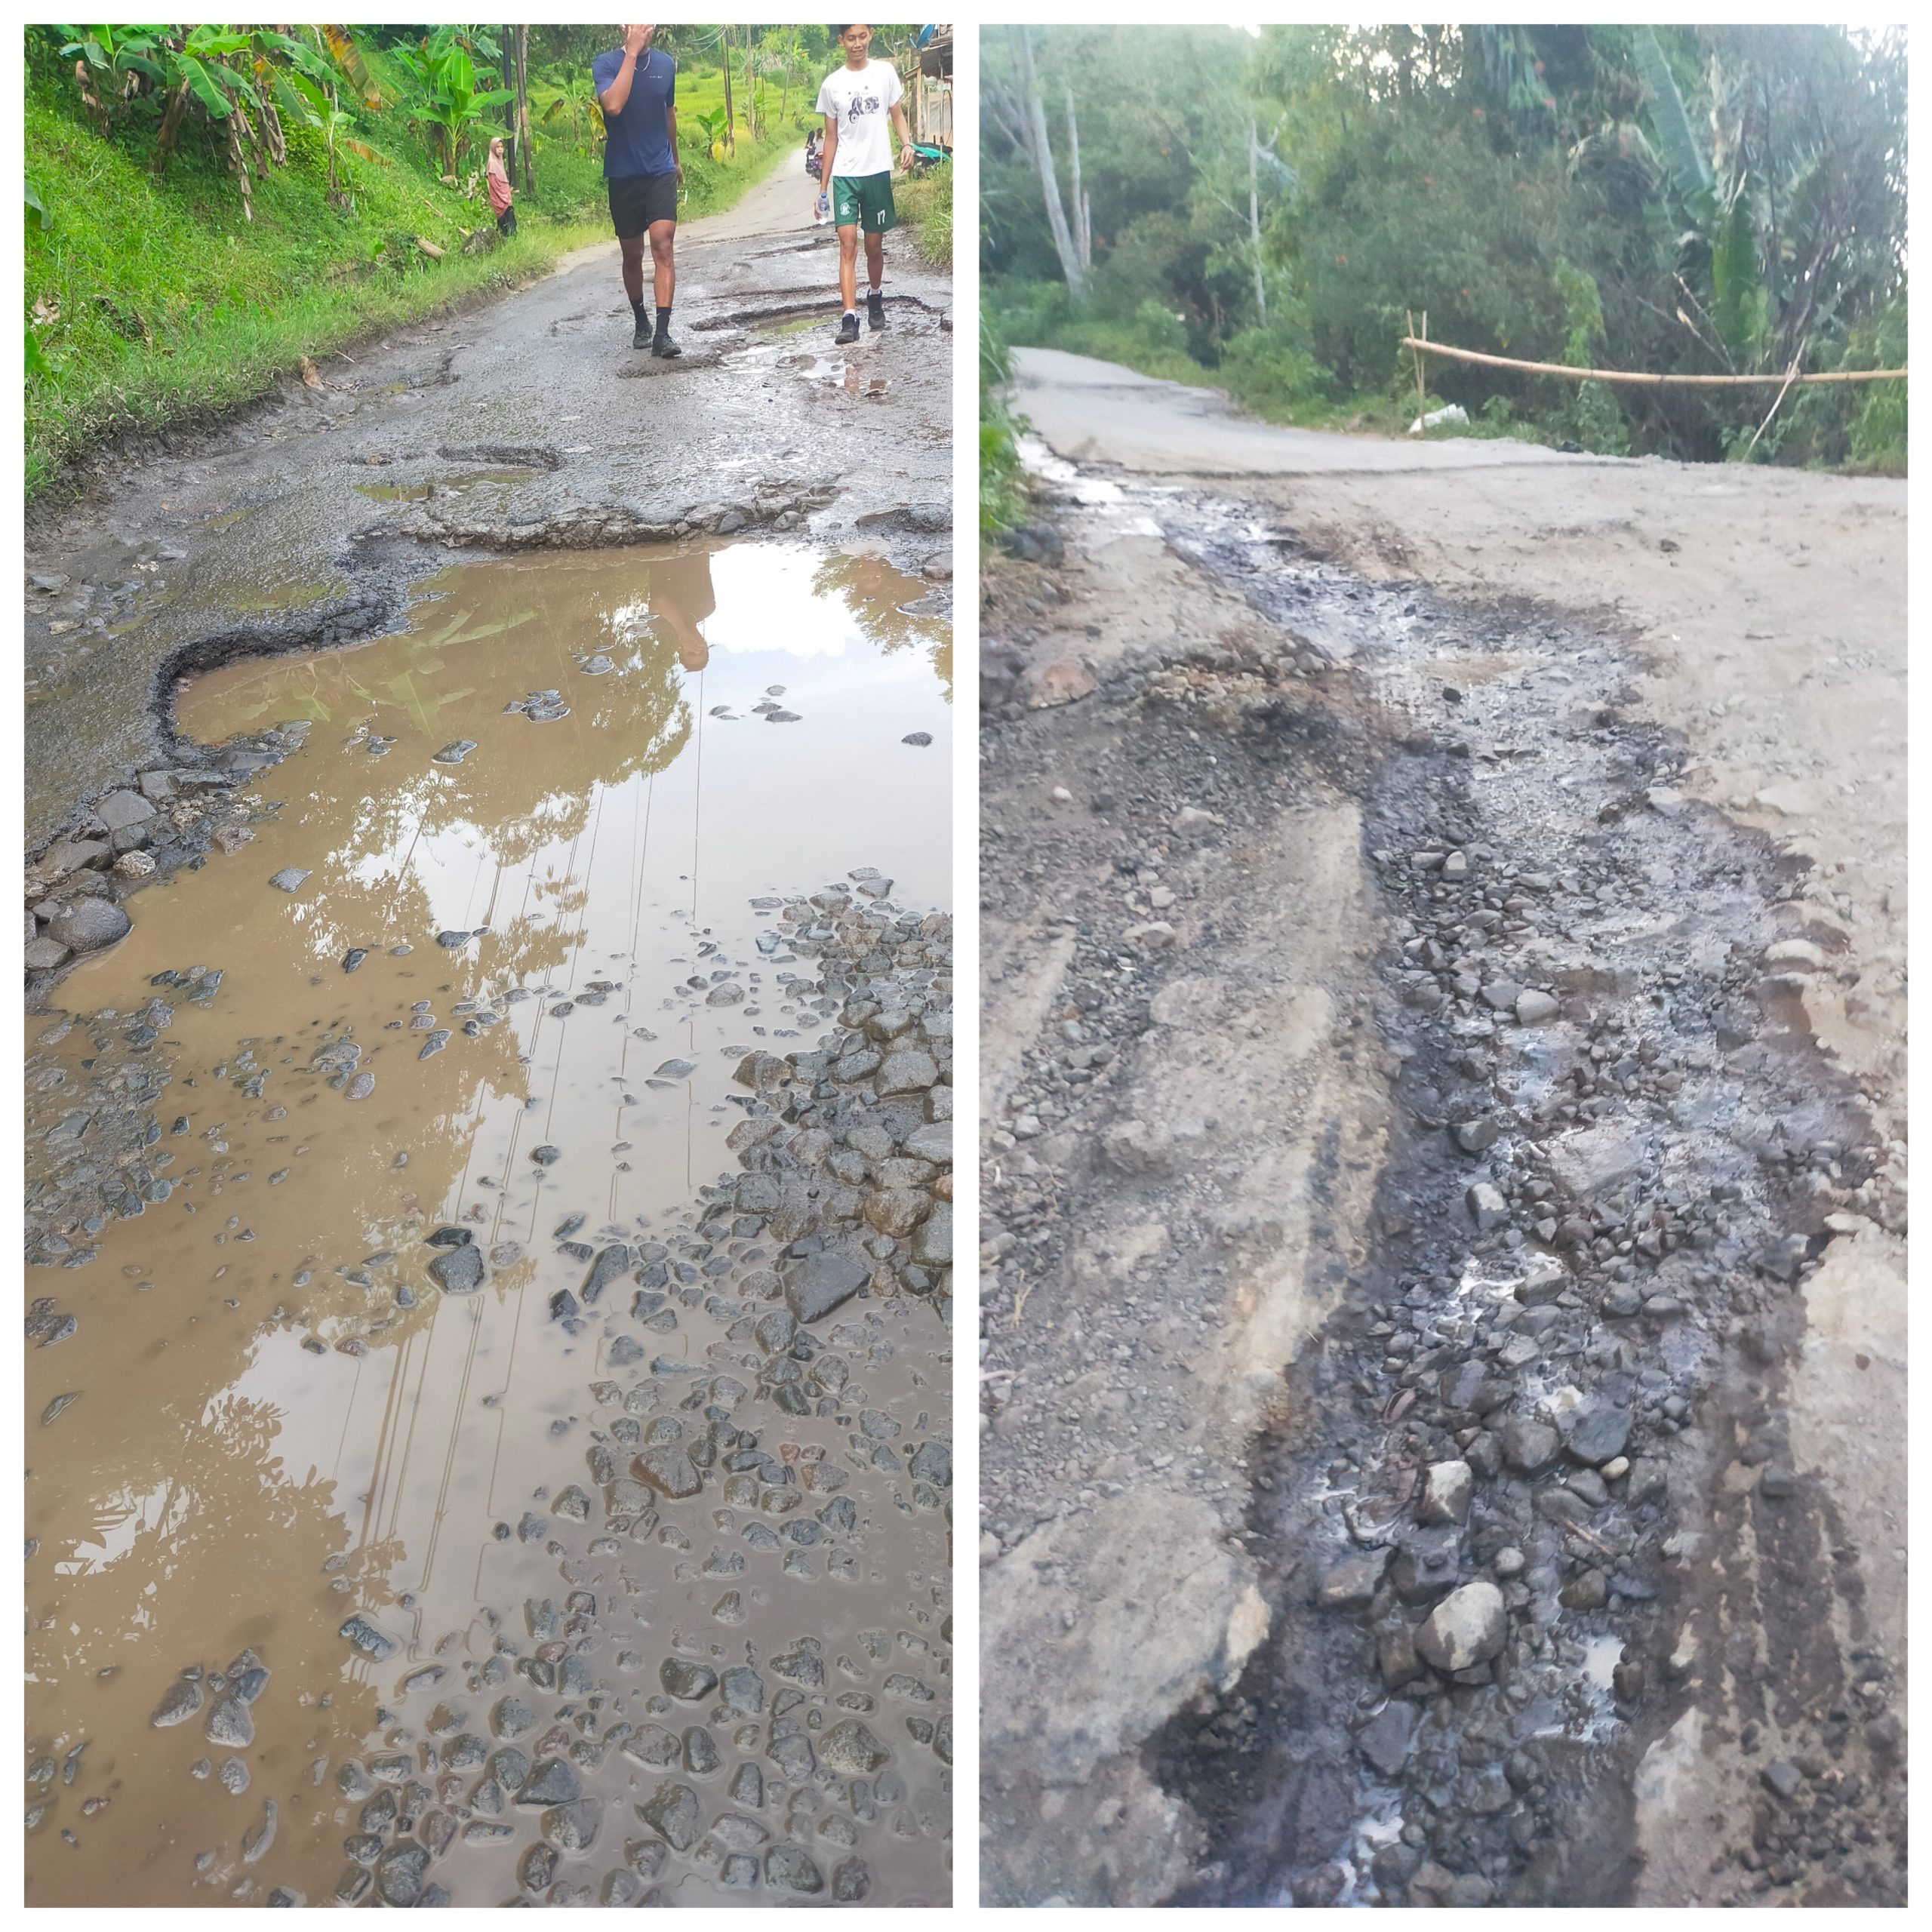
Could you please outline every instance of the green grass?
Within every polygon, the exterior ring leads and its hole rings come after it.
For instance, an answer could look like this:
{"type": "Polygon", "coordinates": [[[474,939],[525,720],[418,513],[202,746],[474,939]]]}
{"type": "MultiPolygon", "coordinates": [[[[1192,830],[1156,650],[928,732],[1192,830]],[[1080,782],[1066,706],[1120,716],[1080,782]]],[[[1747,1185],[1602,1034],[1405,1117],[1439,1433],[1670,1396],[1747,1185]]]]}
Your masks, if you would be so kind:
{"type": "Polygon", "coordinates": [[[909,226],[920,253],[931,263],[949,269],[952,263],[953,216],[952,165],[949,162],[938,164],[894,189],[894,199],[902,220],[909,226]]]}
{"type": "Polygon", "coordinates": [[[1024,520],[1029,506],[1026,479],[1020,461],[1017,438],[1026,426],[1012,411],[1011,403],[1011,366],[998,315],[982,300],[979,359],[979,528],[983,548],[1024,520]]]}
{"type": "MultiPolygon", "coordinates": [[[[252,222],[245,221],[235,182],[193,124],[160,181],[151,173],[152,128],[130,125],[105,141],[78,116],[71,82],[37,59],[29,72],[24,124],[27,175],[49,213],[46,229],[29,215],[23,251],[26,309],[49,369],[26,377],[24,470],[29,502],[52,488],[77,457],[120,435],[215,417],[269,392],[299,364],[492,289],[506,289],[540,274],[567,251],[608,234],[599,154],[573,151],[567,136],[539,137],[533,155],[537,189],[518,195],[518,235],[483,254],[461,254],[465,232],[494,226],[480,186],[471,196],[441,184],[419,138],[394,114],[378,115],[358,131],[383,159],[338,154],[337,175],[349,205],[331,205],[319,137],[308,130],[288,130],[289,163],[256,182],[252,222]],[[436,262],[414,248],[418,235],[447,251],[436,262]]],[[[803,132],[776,125],[756,143],[740,130],[736,152],[720,165],[702,152],[691,106],[705,105],[703,80],[695,84],[680,130],[686,173],[685,219],[728,208],[796,148],[803,132]]],[[[481,144],[460,164],[464,178],[483,165],[481,144]]]]}

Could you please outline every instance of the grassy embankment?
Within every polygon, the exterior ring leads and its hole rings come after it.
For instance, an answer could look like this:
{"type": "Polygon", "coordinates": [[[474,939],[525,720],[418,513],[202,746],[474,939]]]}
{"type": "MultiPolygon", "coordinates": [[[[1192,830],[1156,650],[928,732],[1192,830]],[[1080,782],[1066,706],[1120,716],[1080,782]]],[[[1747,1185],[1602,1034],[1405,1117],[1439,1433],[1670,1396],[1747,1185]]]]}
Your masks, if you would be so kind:
{"type": "MultiPolygon", "coordinates": [[[[103,140],[82,118],[70,77],[36,48],[29,63],[25,113],[26,175],[48,212],[45,228],[29,211],[25,242],[25,304],[50,370],[26,378],[25,478],[29,500],[47,490],[76,457],[121,434],[214,418],[269,392],[298,365],[380,331],[432,315],[479,292],[529,281],[568,250],[608,234],[598,152],[540,135],[534,152],[537,191],[518,195],[518,235],[498,243],[479,179],[467,194],[441,183],[421,139],[395,109],[368,116],[356,133],[380,158],[374,162],[338,150],[336,172],[345,206],[331,204],[321,137],[308,129],[288,129],[289,162],[255,183],[253,222],[245,221],[236,186],[202,129],[183,141],[161,180],[152,174],[152,127],[128,126],[103,140]],[[481,229],[492,248],[465,254],[465,235],[481,229]],[[416,247],[418,236],[447,251],[435,260],[416,247]]],[[[680,81],[685,219],[731,206],[802,140],[802,127],[774,128],[755,143],[740,131],[735,152],[716,162],[702,148],[695,115],[722,100],[718,75],[680,81]]],[[[465,183],[484,160],[481,142],[460,163],[465,183]]]]}
{"type": "Polygon", "coordinates": [[[894,200],[903,223],[910,229],[918,250],[930,263],[949,269],[952,265],[953,240],[952,170],[950,162],[938,163],[921,174],[894,186],[894,200]]]}

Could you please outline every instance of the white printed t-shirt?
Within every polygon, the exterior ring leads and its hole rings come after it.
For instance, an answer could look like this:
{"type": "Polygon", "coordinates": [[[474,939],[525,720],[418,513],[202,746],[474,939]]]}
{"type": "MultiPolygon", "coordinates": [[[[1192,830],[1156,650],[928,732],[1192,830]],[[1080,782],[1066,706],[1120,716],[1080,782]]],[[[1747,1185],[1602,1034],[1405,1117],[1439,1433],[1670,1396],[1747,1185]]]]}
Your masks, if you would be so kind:
{"type": "Polygon", "coordinates": [[[838,138],[832,172],[835,177],[851,178],[889,172],[894,162],[889,111],[902,99],[903,88],[891,62],[869,59],[863,69],[855,72],[842,66],[829,75],[823,84],[816,107],[820,114],[837,117],[838,138]]]}

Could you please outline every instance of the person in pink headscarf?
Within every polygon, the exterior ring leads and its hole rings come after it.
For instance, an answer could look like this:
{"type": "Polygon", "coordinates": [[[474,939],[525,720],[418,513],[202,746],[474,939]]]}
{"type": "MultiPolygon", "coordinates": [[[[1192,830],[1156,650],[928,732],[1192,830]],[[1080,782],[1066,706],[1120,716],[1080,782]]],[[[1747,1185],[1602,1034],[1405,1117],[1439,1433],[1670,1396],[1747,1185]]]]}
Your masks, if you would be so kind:
{"type": "Polygon", "coordinates": [[[512,204],[512,189],[506,162],[504,141],[500,137],[491,140],[485,177],[486,189],[498,229],[504,236],[513,236],[516,231],[516,220],[512,204]]]}

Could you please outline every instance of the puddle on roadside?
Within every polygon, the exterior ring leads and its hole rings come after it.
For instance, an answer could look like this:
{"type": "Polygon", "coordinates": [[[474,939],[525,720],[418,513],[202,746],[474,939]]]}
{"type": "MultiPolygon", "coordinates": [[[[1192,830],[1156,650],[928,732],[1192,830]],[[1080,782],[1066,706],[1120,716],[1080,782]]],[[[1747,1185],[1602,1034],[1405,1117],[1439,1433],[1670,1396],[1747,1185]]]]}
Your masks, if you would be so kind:
{"type": "Polygon", "coordinates": [[[169,1075],[124,1219],[106,1218],[90,1265],[30,1274],[77,1328],[28,1356],[29,1759],[75,1768],[30,1785],[26,1897],[35,1905],[260,1904],[276,1886],[326,1904],[354,1857],[377,1857],[426,1807],[455,1835],[422,1876],[462,1905],[517,1903],[541,1832],[571,1887],[659,1887],[667,1903],[832,1902],[835,1867],[863,1860],[873,1905],[946,1901],[951,1798],[934,1727],[950,1709],[946,1515],[852,1445],[949,1437],[949,1338],[928,1301],[854,1301],[814,1332],[851,1367],[846,1400],[801,1414],[774,1403],[724,1300],[774,1242],[698,1238],[694,1190],[731,1172],[740,1057],[811,1048],[836,1013],[773,909],[868,866],[888,909],[949,902],[949,630],[906,608],[926,589],[877,560],[791,544],[748,544],[466,565],[441,574],[405,634],[346,651],[232,666],[195,680],[177,708],[183,731],[208,741],[307,718],[305,748],[260,775],[255,840],[136,897],[131,937],[63,983],[72,1032],[29,1053],[30,1146],[109,1065],[169,1075]],[[731,1417],[790,1468],[838,1467],[855,1513],[807,1540],[825,1497],[722,1506],[715,1485],[622,1530],[587,1460],[596,1432],[629,1462],[677,1418],[686,1369],[758,1385],[731,1417]],[[247,1649],[272,1673],[231,1743],[210,1741],[213,1685],[189,1722],[149,1723],[184,1666],[223,1672],[247,1649]],[[641,1326],[626,1272],[572,1335],[552,1297],[583,1294],[589,1259],[552,1238],[574,1214],[587,1244],[623,1241],[666,1278],[641,1326]],[[667,1698],[659,1667],[670,1657],[759,1669],[762,1711],[667,1698]],[[506,1746],[575,1771],[588,1810],[485,1792],[506,1746]],[[652,1871],[657,1833],[632,1808],[683,1783],[712,1829],[652,1871]],[[426,1235],[463,1228],[491,1262],[480,1292],[438,1293],[426,1235]],[[857,1718],[872,1738],[809,1769],[774,1737],[857,1718]],[[784,1893],[764,1853],[807,1847],[823,1890],[784,1893]],[[337,1633],[357,1613],[398,1646],[374,1663],[337,1633]],[[623,1723],[669,1743],[670,1766],[609,1746],[623,1723]],[[504,706],[552,690],[565,714],[539,723],[504,706]],[[266,882],[286,867],[309,875],[291,895],[266,882]],[[249,1862],[269,1801],[275,1830],[249,1862]]]}
{"type": "Polygon", "coordinates": [[[528,467],[484,469],[408,483],[359,483],[352,486],[361,494],[377,501],[416,501],[445,494],[453,494],[476,483],[519,483],[531,480],[539,472],[528,467]]]}
{"type": "MultiPolygon", "coordinates": [[[[1129,497],[1122,486],[1104,477],[1095,475],[1055,455],[1044,440],[1029,432],[1017,438],[1016,448],[1023,469],[1078,503],[1121,520],[1123,534],[1163,537],[1161,524],[1129,497]]],[[[1144,488],[1137,491],[1137,497],[1143,500],[1162,493],[1144,488]]]]}

